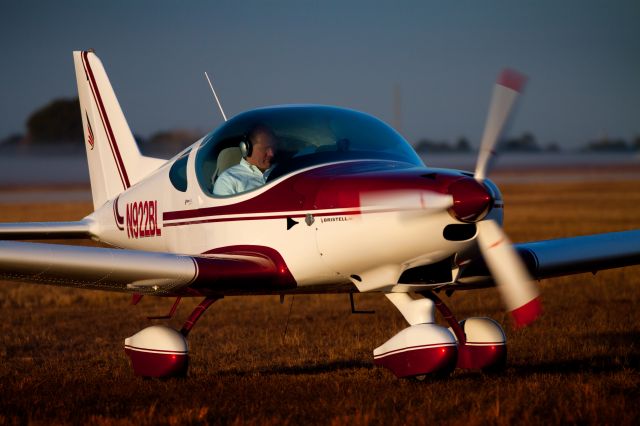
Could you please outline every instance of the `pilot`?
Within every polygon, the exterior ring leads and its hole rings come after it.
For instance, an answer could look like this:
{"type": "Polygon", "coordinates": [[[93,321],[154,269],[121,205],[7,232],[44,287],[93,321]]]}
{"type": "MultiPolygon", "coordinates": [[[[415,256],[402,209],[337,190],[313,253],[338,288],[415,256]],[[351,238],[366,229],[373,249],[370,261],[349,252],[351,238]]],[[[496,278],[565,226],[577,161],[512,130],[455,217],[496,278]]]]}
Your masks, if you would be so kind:
{"type": "Polygon", "coordinates": [[[270,128],[262,124],[258,124],[249,131],[245,138],[240,144],[243,157],[240,163],[225,170],[217,179],[214,184],[213,193],[219,196],[225,196],[237,194],[257,188],[265,184],[268,177],[274,166],[273,161],[277,148],[277,138],[270,128]]]}

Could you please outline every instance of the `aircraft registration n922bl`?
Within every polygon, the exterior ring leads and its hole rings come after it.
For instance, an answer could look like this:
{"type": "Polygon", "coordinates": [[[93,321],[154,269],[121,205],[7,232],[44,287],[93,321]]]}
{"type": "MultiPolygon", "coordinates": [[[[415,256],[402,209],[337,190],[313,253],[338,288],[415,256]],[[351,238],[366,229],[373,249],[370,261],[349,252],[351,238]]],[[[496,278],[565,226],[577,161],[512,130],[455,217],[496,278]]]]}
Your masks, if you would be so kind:
{"type": "Polygon", "coordinates": [[[636,230],[512,245],[502,230],[503,200],[498,187],[487,178],[494,149],[526,79],[515,71],[503,70],[495,86],[475,173],[426,167],[407,141],[386,124],[366,114],[336,107],[308,105],[261,108],[239,114],[171,159],[161,160],[141,155],[102,64],[93,51],[73,52],[95,212],[76,222],[0,224],[0,278],[79,288],[132,293],[134,304],[143,296],[176,297],[171,316],[182,297],[203,297],[180,331],[160,325],[151,326],[124,340],[135,374],[156,377],[186,374],[188,362],[187,335],[202,313],[215,301],[227,295],[286,295],[290,294],[375,292],[384,294],[399,310],[410,325],[373,351],[374,363],[390,369],[397,377],[414,377],[451,372],[454,368],[495,369],[506,363],[506,337],[500,325],[489,318],[470,318],[459,322],[436,294],[496,285],[517,326],[530,324],[541,312],[541,303],[534,279],[640,264],[640,231],[636,230]],[[213,185],[232,167],[245,167],[263,184],[233,195],[217,196],[213,185]],[[15,241],[18,239],[92,238],[118,248],[85,247],[15,241]],[[259,127],[271,138],[268,150],[252,131],[259,127]],[[435,322],[436,308],[451,326],[443,327],[435,322]],[[258,167],[265,158],[270,167],[258,167]]]}

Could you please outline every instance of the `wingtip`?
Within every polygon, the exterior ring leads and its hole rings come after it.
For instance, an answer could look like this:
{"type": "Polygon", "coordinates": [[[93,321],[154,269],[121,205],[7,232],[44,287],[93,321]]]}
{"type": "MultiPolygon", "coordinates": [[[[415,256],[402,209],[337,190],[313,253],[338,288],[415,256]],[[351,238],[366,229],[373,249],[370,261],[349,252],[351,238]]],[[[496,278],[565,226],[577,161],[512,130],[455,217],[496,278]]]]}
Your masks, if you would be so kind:
{"type": "Polygon", "coordinates": [[[528,78],[523,74],[513,69],[505,68],[501,73],[498,79],[497,83],[502,86],[506,87],[510,89],[518,92],[522,92],[528,78]]]}

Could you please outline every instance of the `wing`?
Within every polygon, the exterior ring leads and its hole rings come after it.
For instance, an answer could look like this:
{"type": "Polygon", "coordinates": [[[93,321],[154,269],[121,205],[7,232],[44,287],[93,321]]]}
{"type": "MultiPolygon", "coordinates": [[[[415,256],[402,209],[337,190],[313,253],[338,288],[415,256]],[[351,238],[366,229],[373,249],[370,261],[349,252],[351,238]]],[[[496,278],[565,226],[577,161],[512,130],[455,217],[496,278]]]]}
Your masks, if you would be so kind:
{"type": "Polygon", "coordinates": [[[199,256],[191,256],[133,250],[8,241],[0,241],[0,279],[30,282],[79,288],[104,290],[163,296],[187,296],[268,293],[275,293],[295,287],[295,283],[282,258],[274,251],[264,247],[235,248],[199,256]]]}
{"type": "Polygon", "coordinates": [[[91,238],[90,228],[92,223],[89,219],[84,219],[79,221],[65,222],[32,222],[10,223],[0,223],[0,239],[7,240],[34,239],[64,239],[91,238]]]}
{"type": "MultiPolygon", "coordinates": [[[[533,278],[538,279],[596,271],[640,264],[640,230],[627,231],[592,235],[533,242],[514,244],[516,249],[533,278]]],[[[461,268],[457,281],[462,284],[471,284],[478,286],[491,283],[490,275],[483,260],[476,259],[461,268]]]]}

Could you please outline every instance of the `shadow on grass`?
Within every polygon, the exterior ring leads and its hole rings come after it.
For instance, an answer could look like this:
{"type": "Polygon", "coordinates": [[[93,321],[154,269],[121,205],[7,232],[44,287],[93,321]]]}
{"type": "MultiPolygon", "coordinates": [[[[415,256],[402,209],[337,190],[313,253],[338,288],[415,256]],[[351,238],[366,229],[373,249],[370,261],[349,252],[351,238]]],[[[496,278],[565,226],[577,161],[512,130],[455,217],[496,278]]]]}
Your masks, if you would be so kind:
{"type": "Polygon", "coordinates": [[[534,365],[512,364],[508,364],[508,376],[526,377],[541,374],[556,374],[561,375],[586,373],[591,374],[613,373],[630,369],[635,370],[640,370],[640,354],[632,354],[622,359],[606,356],[597,356],[579,359],[574,359],[539,363],[534,365]]]}
{"type": "MultiPolygon", "coordinates": [[[[540,374],[553,374],[562,375],[588,373],[592,374],[617,372],[629,369],[640,371],[640,343],[635,347],[635,342],[640,342],[640,333],[633,331],[625,332],[586,333],[575,338],[580,341],[598,341],[605,344],[611,348],[611,355],[597,354],[570,359],[566,356],[572,354],[556,354],[558,359],[532,363],[516,362],[509,362],[504,372],[486,373],[476,370],[456,370],[452,375],[447,377],[433,376],[429,377],[429,382],[450,381],[473,379],[481,379],[489,377],[528,377],[540,374]]],[[[215,372],[215,374],[224,377],[254,375],[267,376],[277,376],[318,375],[360,369],[370,371],[379,371],[391,374],[388,370],[374,365],[373,360],[354,360],[345,359],[322,363],[309,364],[303,361],[298,365],[278,365],[249,368],[233,368],[215,372]]]]}
{"type": "Polygon", "coordinates": [[[579,341],[604,343],[609,349],[610,355],[600,353],[573,359],[560,359],[556,361],[544,362],[533,364],[510,364],[508,368],[518,376],[526,376],[543,373],[554,374],[603,373],[610,373],[622,371],[626,369],[640,370],[640,343],[640,333],[633,331],[628,332],[605,332],[585,333],[579,337],[579,341]]]}
{"type": "Polygon", "coordinates": [[[222,376],[232,376],[252,374],[258,374],[267,376],[272,375],[309,375],[329,373],[345,370],[364,369],[374,369],[373,362],[358,360],[340,360],[319,364],[306,364],[282,366],[284,365],[263,368],[251,369],[232,369],[218,372],[222,376]]]}
{"type": "MultiPolygon", "coordinates": [[[[457,370],[453,375],[445,377],[431,376],[429,381],[450,381],[465,380],[470,378],[493,377],[528,377],[541,374],[567,375],[588,373],[593,374],[614,373],[630,369],[640,371],[640,352],[635,352],[623,357],[602,355],[573,359],[567,359],[529,364],[519,364],[509,363],[506,370],[501,373],[483,373],[478,370],[457,370]]],[[[270,367],[251,369],[232,369],[216,372],[221,376],[238,376],[253,375],[270,376],[287,375],[291,376],[304,375],[318,375],[349,370],[378,370],[388,372],[384,368],[376,366],[372,362],[357,360],[341,360],[322,364],[305,364],[289,366],[278,365],[270,367]]]]}

